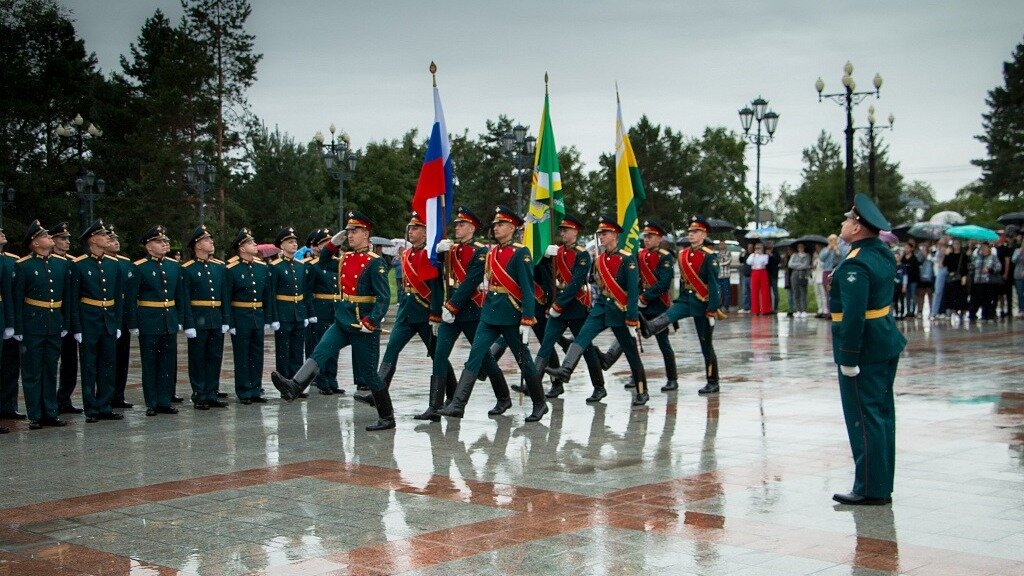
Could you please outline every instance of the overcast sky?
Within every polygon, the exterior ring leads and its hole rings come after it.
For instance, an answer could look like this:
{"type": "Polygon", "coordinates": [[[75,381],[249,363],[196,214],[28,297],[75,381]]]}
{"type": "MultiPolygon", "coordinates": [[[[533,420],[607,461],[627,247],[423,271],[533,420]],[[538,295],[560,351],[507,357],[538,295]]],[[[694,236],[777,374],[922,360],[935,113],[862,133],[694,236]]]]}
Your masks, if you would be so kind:
{"type": "MultiPolygon", "coordinates": [[[[801,150],[813,144],[822,128],[842,143],[845,120],[843,109],[830,101],[818,102],[813,83],[821,75],[829,92],[839,91],[844,62],[852,61],[858,90],[867,90],[876,71],[885,78],[880,99],[871,98],[854,109],[855,123],[866,126],[867,105],[875,104],[879,121],[895,113],[895,130],[881,134],[906,177],[931,183],[941,201],[981,174],[969,161],[984,156],[984,148],[977,140],[987,91],[1002,83],[1002,64],[1024,38],[1024,5],[1018,0],[978,2],[710,2],[594,0],[569,2],[399,1],[252,0],[253,12],[248,25],[263,56],[249,99],[257,116],[302,141],[333,123],[350,134],[354,145],[397,137],[416,126],[425,138],[433,119],[428,63],[434,59],[439,66],[438,81],[449,131],[480,133],[486,121],[504,113],[535,129],[542,109],[545,71],[550,73],[552,121],[558,146],[576,146],[590,169],[600,154],[614,150],[615,82],[620,86],[624,122],[634,124],[642,114],[694,137],[711,125],[740,130],[737,110],[761,94],[780,115],[775,141],[762,148],[762,185],[774,190],[783,182],[800,183],[801,150]]],[[[182,13],[178,0],[64,0],[77,22],[77,28],[106,73],[119,70],[119,58],[137,38],[144,20],[159,7],[176,22],[182,13]]],[[[749,187],[754,188],[754,148],[748,151],[749,187]]]]}

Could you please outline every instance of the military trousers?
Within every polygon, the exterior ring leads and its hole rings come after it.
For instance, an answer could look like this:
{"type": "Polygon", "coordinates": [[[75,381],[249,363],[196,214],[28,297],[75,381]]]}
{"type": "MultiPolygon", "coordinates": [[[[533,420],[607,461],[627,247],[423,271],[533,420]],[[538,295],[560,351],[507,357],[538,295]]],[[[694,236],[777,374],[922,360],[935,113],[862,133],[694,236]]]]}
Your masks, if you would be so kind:
{"type": "Polygon", "coordinates": [[[109,334],[97,334],[83,333],[78,355],[80,360],[83,406],[86,416],[94,416],[111,413],[111,402],[114,395],[115,383],[116,343],[116,336],[109,334]]]}
{"type": "MultiPolygon", "coordinates": [[[[338,364],[338,355],[328,359],[323,371],[319,373],[314,384],[321,390],[338,390],[339,386],[337,378],[338,364]]],[[[322,315],[323,320],[309,326],[306,333],[306,356],[310,357],[331,324],[329,320],[334,315],[322,315]]]]}
{"type": "Polygon", "coordinates": [[[281,322],[278,330],[274,332],[275,350],[275,370],[280,374],[289,378],[293,377],[303,363],[304,355],[303,345],[306,327],[303,322],[281,322]]]}
{"type": "Polygon", "coordinates": [[[241,400],[251,399],[261,396],[262,377],[264,366],[264,334],[262,326],[248,329],[236,329],[236,333],[231,336],[233,351],[235,378],[235,394],[241,400]]]}
{"type": "Polygon", "coordinates": [[[191,400],[195,403],[205,403],[217,400],[217,394],[223,359],[224,337],[219,327],[212,329],[200,329],[196,331],[196,337],[187,340],[188,358],[188,371],[192,392],[191,400]]]}
{"type": "MultiPolygon", "coordinates": [[[[397,365],[397,360],[400,353],[415,335],[425,344],[429,358],[436,359],[435,349],[436,344],[433,332],[429,322],[418,322],[416,323],[396,323],[392,329],[384,355],[380,362],[392,365],[397,365]]],[[[445,377],[454,382],[454,374],[453,369],[446,355],[442,361],[445,367],[445,377]]],[[[454,338],[452,338],[452,346],[454,343],[454,338]]]]}
{"type": "MultiPolygon", "coordinates": [[[[580,333],[586,319],[563,319],[559,316],[553,318],[548,316],[539,349],[536,356],[537,360],[544,358],[551,360],[555,345],[563,334],[568,329],[575,339],[580,333]]],[[[586,346],[583,357],[592,375],[601,374],[600,362],[597,349],[593,346],[586,346]]]]}
{"type": "Polygon", "coordinates": [[[855,466],[853,493],[873,498],[889,498],[893,489],[895,466],[895,415],[893,386],[899,359],[895,358],[885,362],[861,364],[859,376],[849,377],[838,374],[843,412],[855,466]]]}
{"type": "MultiPolygon", "coordinates": [[[[713,335],[714,327],[710,325],[710,320],[705,314],[706,307],[701,306],[696,309],[687,302],[675,302],[665,314],[674,322],[687,317],[692,317],[705,363],[705,377],[709,383],[718,383],[719,379],[717,357],[713,344],[713,335]]],[[[667,335],[666,329],[661,334],[667,335]]]]}
{"type": "Polygon", "coordinates": [[[380,392],[384,390],[384,386],[378,374],[376,360],[380,353],[374,353],[373,348],[379,348],[379,338],[374,337],[374,333],[365,333],[349,326],[341,326],[335,321],[327,330],[314,351],[312,357],[321,371],[331,358],[337,358],[341,349],[351,345],[352,365],[354,380],[365,383],[373,392],[380,392]]]}
{"type": "Polygon", "coordinates": [[[58,407],[67,407],[73,405],[71,397],[77,385],[79,366],[79,344],[70,333],[61,338],[61,347],[58,392],[58,407]]]}
{"type": "Polygon", "coordinates": [[[587,350],[591,345],[595,337],[606,329],[610,328],[627,358],[634,381],[638,380],[643,372],[643,367],[636,341],[631,328],[624,326],[607,326],[603,315],[592,315],[587,318],[575,339],[575,343],[587,350]]]}
{"type": "Polygon", "coordinates": [[[503,338],[512,352],[525,380],[529,380],[537,376],[536,367],[528,347],[522,343],[519,333],[519,325],[494,325],[481,321],[478,325],[469,356],[464,366],[465,370],[478,375],[482,369],[487,358],[490,354],[490,347],[499,337],[503,338]]]}
{"type": "Polygon", "coordinates": [[[18,391],[20,372],[20,361],[19,342],[11,338],[3,341],[0,350],[0,413],[9,414],[16,412],[18,408],[18,391]]]}
{"type": "MultiPolygon", "coordinates": [[[[661,331],[655,336],[658,347],[663,356],[663,359],[666,365],[666,369],[669,374],[674,374],[675,372],[669,369],[669,363],[675,363],[675,357],[669,336],[671,332],[667,329],[661,331]]],[[[650,306],[640,309],[640,313],[644,316],[645,319],[650,320],[658,316],[665,311],[662,306],[654,307],[650,306]]]]}
{"type": "MultiPolygon", "coordinates": [[[[459,336],[463,334],[472,345],[478,330],[479,321],[456,321],[452,323],[442,323],[438,325],[432,365],[432,377],[447,378],[449,371],[453,370],[450,360],[450,355],[459,336]]],[[[501,374],[501,370],[493,356],[488,352],[483,361],[482,369],[492,382],[501,374]]]]}
{"type": "Polygon", "coordinates": [[[175,391],[177,371],[177,334],[161,334],[153,335],[139,334],[140,359],[142,370],[142,380],[144,399],[147,409],[171,407],[171,400],[175,391]]]}
{"type": "Polygon", "coordinates": [[[28,419],[37,422],[45,418],[57,418],[58,414],[57,388],[58,362],[60,356],[61,338],[57,335],[42,336],[25,334],[20,344],[21,366],[21,373],[28,419]]]}
{"type": "Polygon", "coordinates": [[[130,331],[126,328],[122,328],[122,332],[121,337],[116,339],[115,349],[116,353],[114,393],[113,391],[112,403],[121,403],[125,402],[125,395],[130,357],[131,347],[131,338],[130,331]]]}

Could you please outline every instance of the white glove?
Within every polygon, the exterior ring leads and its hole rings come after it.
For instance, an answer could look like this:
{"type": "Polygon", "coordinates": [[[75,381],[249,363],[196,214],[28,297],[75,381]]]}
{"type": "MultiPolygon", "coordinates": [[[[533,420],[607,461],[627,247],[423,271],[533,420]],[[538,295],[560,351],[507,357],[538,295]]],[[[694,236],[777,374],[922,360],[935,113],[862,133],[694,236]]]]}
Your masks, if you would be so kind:
{"type": "Polygon", "coordinates": [[[278,331],[281,327],[280,322],[275,321],[270,324],[271,328],[274,332],[278,331]]]}
{"type": "Polygon", "coordinates": [[[446,238],[439,241],[436,246],[436,252],[444,252],[449,251],[452,247],[453,243],[451,240],[446,238]]]}
{"type": "Polygon", "coordinates": [[[346,237],[347,231],[343,230],[336,233],[331,239],[332,244],[337,247],[341,246],[343,242],[346,237]]]}
{"type": "Polygon", "coordinates": [[[840,367],[841,373],[845,376],[850,377],[854,377],[858,376],[860,371],[858,366],[847,366],[841,365],[840,367]]]}
{"type": "Polygon", "coordinates": [[[60,333],[60,337],[63,338],[68,334],[68,331],[66,330],[62,330],[60,333]]]}
{"type": "Polygon", "coordinates": [[[641,336],[639,331],[639,327],[632,327],[630,328],[634,340],[639,340],[641,336]]]}
{"type": "Polygon", "coordinates": [[[308,319],[308,324],[314,324],[318,323],[318,317],[315,317],[315,316],[308,319]]]}
{"type": "Polygon", "coordinates": [[[197,335],[196,329],[192,328],[191,328],[183,330],[185,335],[187,339],[195,338],[197,335]]]}
{"type": "Polygon", "coordinates": [[[9,339],[14,336],[14,329],[12,328],[5,328],[3,332],[3,339],[9,339]]]}
{"type": "Polygon", "coordinates": [[[236,328],[229,328],[228,333],[229,331],[230,335],[237,335],[237,331],[236,328]]]}
{"type": "Polygon", "coordinates": [[[360,323],[360,332],[365,333],[373,333],[374,331],[370,329],[364,324],[360,323]]]}
{"type": "Polygon", "coordinates": [[[554,307],[551,307],[548,311],[548,316],[551,318],[555,318],[559,317],[561,313],[557,311],[554,307]]]}
{"type": "Polygon", "coordinates": [[[117,329],[116,332],[116,338],[119,339],[121,338],[122,334],[122,333],[121,329],[117,329]]]}
{"type": "Polygon", "coordinates": [[[224,334],[228,333],[230,329],[229,325],[222,325],[221,328],[222,334],[224,334]]]}
{"type": "Polygon", "coordinates": [[[436,322],[431,321],[430,324],[432,335],[436,337],[438,333],[439,326],[440,325],[436,322]]]}
{"type": "Polygon", "coordinates": [[[181,331],[183,330],[183,327],[180,323],[178,326],[178,330],[181,331]]]}
{"type": "Polygon", "coordinates": [[[455,320],[455,315],[451,311],[446,308],[442,308],[442,321],[448,324],[452,324],[455,320]]]}
{"type": "Polygon", "coordinates": [[[309,319],[304,319],[304,327],[308,327],[310,323],[309,319]]]}
{"type": "Polygon", "coordinates": [[[271,325],[272,324],[265,324],[264,326],[264,330],[265,334],[271,334],[273,333],[273,329],[271,325]]]}
{"type": "Polygon", "coordinates": [[[21,335],[15,334],[17,335],[13,335],[13,337],[16,341],[21,342],[23,341],[23,336],[21,335]]]}
{"type": "Polygon", "coordinates": [[[642,309],[647,307],[648,303],[642,300],[638,300],[638,308],[642,309]]]}
{"type": "Polygon", "coordinates": [[[139,335],[139,329],[135,328],[136,329],[129,329],[129,333],[132,335],[137,336],[139,335]]]}
{"type": "Polygon", "coordinates": [[[559,246],[555,244],[550,244],[545,251],[545,257],[554,257],[558,255],[559,246]]]}
{"type": "Polygon", "coordinates": [[[74,337],[74,340],[80,344],[81,344],[83,340],[83,336],[82,333],[75,333],[73,337],[74,337]]]}
{"type": "Polygon", "coordinates": [[[521,340],[524,345],[528,343],[530,334],[532,330],[531,327],[522,325],[519,328],[521,340]]]}
{"type": "Polygon", "coordinates": [[[716,318],[714,317],[708,317],[709,325],[710,327],[714,327],[716,323],[716,318]]]}

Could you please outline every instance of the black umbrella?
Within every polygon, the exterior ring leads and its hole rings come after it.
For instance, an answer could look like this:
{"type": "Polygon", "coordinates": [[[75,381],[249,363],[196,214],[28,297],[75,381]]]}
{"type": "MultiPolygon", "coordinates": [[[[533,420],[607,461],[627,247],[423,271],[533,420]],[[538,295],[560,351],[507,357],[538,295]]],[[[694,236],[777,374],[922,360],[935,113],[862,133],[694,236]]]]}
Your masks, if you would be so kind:
{"type": "Polygon", "coordinates": [[[997,218],[997,221],[1004,224],[1013,224],[1024,225],[1024,212],[1014,212],[1002,215],[997,218]]]}
{"type": "Polygon", "coordinates": [[[815,244],[819,244],[824,246],[828,244],[828,241],[826,237],[819,235],[805,235],[794,240],[793,243],[815,244]]]}
{"type": "Polygon", "coordinates": [[[707,219],[711,232],[727,232],[735,230],[736,227],[731,223],[722,219],[712,218],[707,219]]]}
{"type": "Polygon", "coordinates": [[[897,236],[897,238],[903,241],[907,240],[910,236],[909,231],[912,226],[911,224],[902,224],[904,225],[897,226],[891,229],[892,233],[897,236]]]}

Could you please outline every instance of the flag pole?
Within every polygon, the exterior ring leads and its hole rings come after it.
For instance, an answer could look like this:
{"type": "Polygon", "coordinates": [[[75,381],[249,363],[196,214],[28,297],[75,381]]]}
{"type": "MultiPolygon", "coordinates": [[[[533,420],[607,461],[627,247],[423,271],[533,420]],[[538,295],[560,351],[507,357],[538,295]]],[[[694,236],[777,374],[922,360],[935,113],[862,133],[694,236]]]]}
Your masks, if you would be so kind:
{"type": "MultiPolygon", "coordinates": [[[[442,280],[442,289],[444,302],[447,302],[448,296],[448,284],[450,280],[450,272],[451,268],[449,254],[444,254],[444,262],[442,268],[444,276],[442,280]]],[[[432,76],[432,81],[433,87],[436,91],[437,85],[436,77],[437,67],[435,62],[432,60],[428,69],[432,76]]],[[[441,201],[442,205],[442,211],[445,207],[444,205],[445,199],[442,195],[441,201]]],[[[446,134],[441,137],[447,137],[446,134]]]]}
{"type": "MultiPolygon", "coordinates": [[[[555,243],[555,232],[554,215],[555,211],[554,204],[554,199],[553,180],[549,185],[549,233],[550,243],[555,243]]],[[[548,101],[549,90],[548,87],[549,77],[548,72],[545,72],[544,78],[545,86],[545,104],[547,107],[548,101]]],[[[550,117],[550,108],[547,111],[547,117],[550,117]]],[[[555,150],[555,154],[557,155],[557,150],[555,150]]]]}

